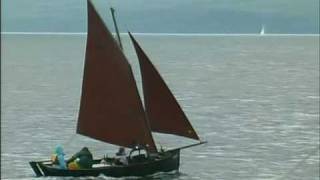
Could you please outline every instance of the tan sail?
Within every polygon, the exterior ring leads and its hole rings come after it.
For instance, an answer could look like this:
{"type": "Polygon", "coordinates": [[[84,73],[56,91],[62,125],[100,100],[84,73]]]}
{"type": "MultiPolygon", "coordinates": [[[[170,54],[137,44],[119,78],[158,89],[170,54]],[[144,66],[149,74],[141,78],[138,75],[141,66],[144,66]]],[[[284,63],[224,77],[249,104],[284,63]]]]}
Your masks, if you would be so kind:
{"type": "Polygon", "coordinates": [[[172,134],[178,135],[194,139],[199,140],[199,138],[186,116],[168,87],[158,72],[140,46],[131,34],[129,33],[131,39],[134,45],[139,60],[141,72],[143,87],[144,99],[145,105],[145,109],[152,131],[156,132],[172,134]]]}
{"type": "Polygon", "coordinates": [[[156,151],[156,147],[154,143],[148,123],[146,119],[141,100],[139,96],[131,68],[127,60],[118,46],[116,42],[98,14],[90,1],[88,1],[88,30],[86,51],[81,101],[77,129],[77,133],[99,140],[121,146],[132,147],[137,144],[149,146],[150,151],[156,151]]]}

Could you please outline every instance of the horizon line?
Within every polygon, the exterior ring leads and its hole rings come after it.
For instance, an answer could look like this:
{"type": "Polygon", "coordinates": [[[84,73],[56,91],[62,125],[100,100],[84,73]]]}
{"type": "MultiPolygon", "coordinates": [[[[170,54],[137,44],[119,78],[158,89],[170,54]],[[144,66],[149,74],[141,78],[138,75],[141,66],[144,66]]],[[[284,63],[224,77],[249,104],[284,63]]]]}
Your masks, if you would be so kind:
{"type": "MultiPolygon", "coordinates": [[[[146,33],[132,32],[133,35],[150,36],[319,36],[320,34],[293,34],[287,33],[289,34],[281,33],[267,33],[262,35],[259,33],[146,33]]],[[[1,32],[1,35],[87,35],[87,32],[1,32]]],[[[121,32],[120,35],[127,35],[129,34],[125,32],[121,32]]],[[[111,33],[114,34],[116,33],[111,33]]]]}

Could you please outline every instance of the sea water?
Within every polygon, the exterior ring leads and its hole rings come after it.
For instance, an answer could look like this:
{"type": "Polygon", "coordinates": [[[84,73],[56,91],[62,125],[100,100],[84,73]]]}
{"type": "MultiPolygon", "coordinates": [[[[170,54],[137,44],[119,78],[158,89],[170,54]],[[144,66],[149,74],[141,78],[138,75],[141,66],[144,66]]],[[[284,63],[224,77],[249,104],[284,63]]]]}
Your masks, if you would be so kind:
{"type": "MultiPolygon", "coordinates": [[[[209,142],[207,144],[182,150],[180,172],[156,175],[153,179],[198,179],[202,180],[221,179],[229,180],[268,179],[297,179],[312,180],[319,179],[319,36],[209,36],[145,35],[141,34],[136,37],[173,92],[201,139],[209,142]]],[[[1,179],[34,179],[35,175],[29,166],[28,161],[48,159],[57,144],[62,145],[68,157],[87,145],[97,159],[106,154],[113,156],[118,147],[75,134],[80,98],[85,50],[86,36],[81,34],[69,35],[52,35],[48,34],[38,35],[12,35],[2,35],[1,50],[1,179]]],[[[171,135],[153,134],[158,145],[168,149],[194,143],[194,141],[171,135]]],[[[136,55],[127,35],[123,37],[125,53],[132,65],[140,91],[141,82],[136,55]]],[[[52,177],[39,179],[64,179],[52,177]]],[[[101,176],[96,179],[112,179],[101,176]]]]}

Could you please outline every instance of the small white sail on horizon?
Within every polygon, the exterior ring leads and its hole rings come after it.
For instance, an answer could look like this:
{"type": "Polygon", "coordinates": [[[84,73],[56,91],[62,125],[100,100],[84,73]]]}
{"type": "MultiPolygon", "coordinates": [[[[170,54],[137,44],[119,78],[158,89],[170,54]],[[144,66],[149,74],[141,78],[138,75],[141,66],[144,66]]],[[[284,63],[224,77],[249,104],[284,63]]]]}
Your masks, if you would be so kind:
{"type": "Polygon", "coordinates": [[[260,35],[264,35],[265,33],[265,29],[263,25],[260,32],[260,35]]]}

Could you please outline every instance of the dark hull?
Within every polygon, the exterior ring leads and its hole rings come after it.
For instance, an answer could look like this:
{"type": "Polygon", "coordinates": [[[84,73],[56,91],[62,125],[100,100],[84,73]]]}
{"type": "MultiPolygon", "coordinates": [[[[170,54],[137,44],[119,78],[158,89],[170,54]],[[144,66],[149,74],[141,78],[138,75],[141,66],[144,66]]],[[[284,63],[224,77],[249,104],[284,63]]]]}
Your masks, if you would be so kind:
{"type": "Polygon", "coordinates": [[[90,169],[72,170],[65,170],[54,167],[43,162],[30,162],[30,164],[37,176],[71,176],[75,177],[84,176],[98,176],[102,174],[106,176],[116,177],[133,176],[144,176],[153,174],[159,172],[168,172],[179,169],[180,153],[180,149],[172,151],[168,151],[164,153],[158,158],[144,162],[138,163],[134,163],[127,165],[115,165],[103,167],[94,167],[90,169]]]}

